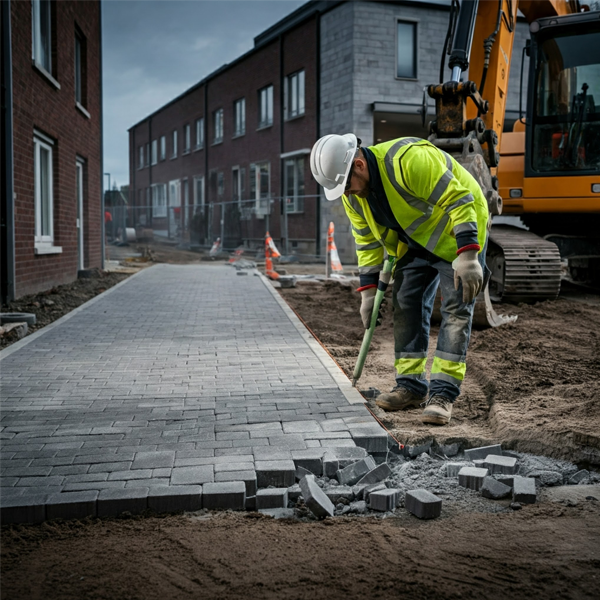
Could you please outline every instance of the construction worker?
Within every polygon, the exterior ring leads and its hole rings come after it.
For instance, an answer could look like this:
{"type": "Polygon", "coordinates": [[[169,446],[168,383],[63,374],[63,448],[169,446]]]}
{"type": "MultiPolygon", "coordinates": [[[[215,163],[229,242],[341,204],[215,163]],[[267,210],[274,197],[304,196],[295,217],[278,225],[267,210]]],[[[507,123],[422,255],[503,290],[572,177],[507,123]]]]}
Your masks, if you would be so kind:
{"type": "Polygon", "coordinates": [[[421,419],[425,423],[444,425],[450,421],[453,403],[459,395],[466,368],[465,362],[476,295],[483,289],[484,279],[489,273],[484,263],[488,229],[488,206],[481,189],[473,177],[450,156],[427,141],[417,138],[402,138],[364,148],[353,133],[342,135],[327,135],[317,141],[311,151],[311,170],[316,181],[322,186],[328,200],[342,199],[354,235],[359,266],[361,302],[360,314],[365,328],[369,326],[385,251],[396,258],[393,292],[396,386],[390,393],[380,394],[375,403],[387,412],[425,406],[421,419]],[[431,316],[438,283],[442,294],[442,319],[429,385],[425,374],[431,316]]]}

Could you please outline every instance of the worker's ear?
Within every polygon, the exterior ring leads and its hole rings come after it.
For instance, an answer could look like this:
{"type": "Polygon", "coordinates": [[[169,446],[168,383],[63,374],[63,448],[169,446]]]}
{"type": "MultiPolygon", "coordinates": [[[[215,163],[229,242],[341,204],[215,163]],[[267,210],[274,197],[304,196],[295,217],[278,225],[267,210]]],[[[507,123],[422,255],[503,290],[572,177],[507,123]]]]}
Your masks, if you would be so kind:
{"type": "Polygon", "coordinates": [[[360,157],[359,157],[355,159],[354,164],[354,170],[359,173],[364,173],[367,169],[367,165],[366,160],[360,157]]]}

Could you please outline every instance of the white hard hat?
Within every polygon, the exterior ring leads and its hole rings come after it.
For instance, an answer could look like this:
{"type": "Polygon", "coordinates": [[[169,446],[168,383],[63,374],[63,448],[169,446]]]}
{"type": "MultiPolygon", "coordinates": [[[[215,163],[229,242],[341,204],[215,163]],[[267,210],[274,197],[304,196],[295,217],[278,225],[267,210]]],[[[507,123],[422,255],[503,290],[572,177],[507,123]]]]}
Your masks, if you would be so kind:
{"type": "Polygon", "coordinates": [[[324,189],[326,198],[331,201],[341,197],[344,192],[347,180],[358,146],[357,137],[351,133],[342,135],[330,134],[319,139],[312,148],[310,160],[311,171],[315,179],[324,189]]]}

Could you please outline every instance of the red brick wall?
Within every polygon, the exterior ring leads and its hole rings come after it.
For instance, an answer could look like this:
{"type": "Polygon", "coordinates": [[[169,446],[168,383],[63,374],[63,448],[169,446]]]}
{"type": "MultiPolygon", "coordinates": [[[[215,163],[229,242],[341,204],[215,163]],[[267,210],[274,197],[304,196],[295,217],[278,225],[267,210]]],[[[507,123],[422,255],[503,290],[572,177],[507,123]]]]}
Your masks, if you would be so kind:
{"type": "MultiPolygon", "coordinates": [[[[249,199],[249,164],[268,161],[271,169],[270,186],[272,197],[279,198],[282,194],[281,153],[312,147],[317,135],[316,52],[317,46],[316,19],[312,18],[284,34],[282,41],[276,40],[245,56],[235,63],[136,126],[130,132],[130,186],[139,190],[155,183],[167,183],[171,180],[187,178],[190,186],[189,203],[193,201],[192,183],[194,176],[205,175],[206,203],[232,200],[232,167],[244,168],[246,172],[245,188],[242,193],[242,199],[249,199]],[[283,123],[283,149],[282,138],[280,56],[284,57],[283,77],[301,69],[305,68],[305,116],[283,123]],[[149,127],[152,131],[151,139],[160,139],[160,135],[167,135],[167,160],[150,168],[138,169],[139,146],[149,140],[149,127]],[[258,90],[273,84],[273,126],[258,129],[259,109],[258,90]],[[243,97],[246,103],[246,134],[234,138],[234,102],[243,97]],[[220,108],[224,109],[224,133],[222,142],[214,144],[213,112],[220,108]],[[204,150],[194,151],[195,119],[205,117],[204,150]],[[216,195],[210,187],[210,172],[222,172],[224,176],[224,193],[222,197],[216,195]],[[184,129],[186,122],[192,124],[192,153],[182,156],[184,129]],[[171,133],[174,128],[178,129],[179,149],[177,160],[170,160],[171,133]],[[207,100],[206,110],[204,105],[205,85],[207,100]],[[206,154],[209,162],[205,168],[206,154]]],[[[316,201],[307,201],[305,213],[289,215],[290,237],[314,239],[316,234],[316,201]]],[[[276,240],[281,236],[280,205],[275,201],[269,221],[270,232],[276,240]]],[[[254,220],[254,228],[248,229],[249,222],[244,222],[244,237],[260,239],[264,236],[265,222],[254,220]]],[[[305,156],[305,189],[307,194],[316,194],[317,190],[310,174],[309,161],[305,156]]],[[[219,230],[219,209],[213,215],[213,237],[217,237],[219,230]]]]}
{"type": "Polygon", "coordinates": [[[41,73],[32,66],[32,8],[30,1],[11,2],[13,81],[15,227],[15,297],[44,290],[76,279],[78,267],[76,184],[76,157],[86,159],[84,174],[84,253],[85,267],[101,267],[101,165],[100,30],[100,2],[88,0],[52,3],[53,75],[60,85],[59,90],[41,73]],[[33,142],[35,128],[54,140],[53,155],[54,245],[62,247],[62,254],[35,255],[34,147],[33,142]],[[86,38],[87,58],[87,101],[85,106],[91,117],[87,118],[75,105],[74,77],[74,38],[76,25],[86,38]]]}

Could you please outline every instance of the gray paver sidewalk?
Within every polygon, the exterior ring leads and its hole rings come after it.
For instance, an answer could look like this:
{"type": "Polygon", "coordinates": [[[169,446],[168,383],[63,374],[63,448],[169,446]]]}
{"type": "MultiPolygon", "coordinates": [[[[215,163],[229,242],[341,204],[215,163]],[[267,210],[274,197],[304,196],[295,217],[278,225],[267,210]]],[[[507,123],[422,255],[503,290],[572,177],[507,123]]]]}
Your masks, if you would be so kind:
{"type": "Polygon", "coordinates": [[[91,302],[76,314],[48,328],[25,345],[0,353],[1,389],[1,501],[4,520],[41,520],[55,516],[76,516],[94,509],[98,515],[153,507],[168,510],[199,507],[203,484],[244,481],[248,498],[255,493],[257,468],[265,461],[300,462],[350,446],[362,446],[373,452],[387,449],[387,437],[362,404],[360,396],[326,353],[310,335],[268,283],[258,276],[237,277],[233,267],[159,265],[145,270],[91,302]]]}

